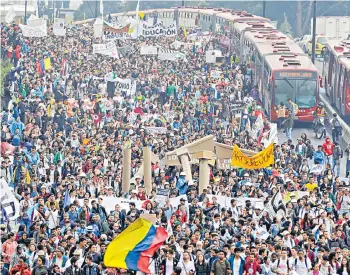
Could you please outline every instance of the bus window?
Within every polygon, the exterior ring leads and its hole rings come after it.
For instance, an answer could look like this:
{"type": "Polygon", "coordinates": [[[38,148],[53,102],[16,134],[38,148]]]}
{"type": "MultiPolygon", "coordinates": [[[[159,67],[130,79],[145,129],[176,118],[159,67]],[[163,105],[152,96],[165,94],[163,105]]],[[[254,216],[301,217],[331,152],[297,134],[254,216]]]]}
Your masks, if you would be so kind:
{"type": "Polygon", "coordinates": [[[286,106],[288,102],[288,98],[292,98],[292,100],[295,100],[295,92],[294,94],[295,86],[295,80],[289,80],[285,78],[286,79],[276,79],[275,82],[275,105],[278,105],[283,102],[285,105],[286,106]]]}
{"type": "Polygon", "coordinates": [[[302,79],[300,80],[296,80],[296,94],[295,103],[301,108],[310,108],[315,106],[317,101],[316,98],[317,85],[317,81],[316,80],[306,79],[302,79]]]}

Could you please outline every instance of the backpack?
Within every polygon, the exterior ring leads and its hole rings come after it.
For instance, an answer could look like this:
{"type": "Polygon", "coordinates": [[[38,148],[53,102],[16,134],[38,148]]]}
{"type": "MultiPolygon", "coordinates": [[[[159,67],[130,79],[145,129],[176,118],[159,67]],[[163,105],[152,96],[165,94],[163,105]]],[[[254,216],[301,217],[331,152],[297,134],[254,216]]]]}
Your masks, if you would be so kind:
{"type": "Polygon", "coordinates": [[[342,127],[338,119],[335,118],[334,121],[333,126],[334,124],[334,128],[338,129],[342,128],[342,127]]]}

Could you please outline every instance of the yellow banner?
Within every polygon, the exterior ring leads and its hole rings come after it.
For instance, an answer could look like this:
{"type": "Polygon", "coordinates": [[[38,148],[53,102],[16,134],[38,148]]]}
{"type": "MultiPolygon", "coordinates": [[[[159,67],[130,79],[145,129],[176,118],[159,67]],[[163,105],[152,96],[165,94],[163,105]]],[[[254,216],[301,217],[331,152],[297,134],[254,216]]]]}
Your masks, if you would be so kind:
{"type": "Polygon", "coordinates": [[[251,157],[249,157],[243,154],[237,145],[234,145],[233,152],[232,150],[231,166],[248,169],[258,169],[265,168],[269,167],[274,164],[274,145],[272,142],[267,148],[251,157]]]}

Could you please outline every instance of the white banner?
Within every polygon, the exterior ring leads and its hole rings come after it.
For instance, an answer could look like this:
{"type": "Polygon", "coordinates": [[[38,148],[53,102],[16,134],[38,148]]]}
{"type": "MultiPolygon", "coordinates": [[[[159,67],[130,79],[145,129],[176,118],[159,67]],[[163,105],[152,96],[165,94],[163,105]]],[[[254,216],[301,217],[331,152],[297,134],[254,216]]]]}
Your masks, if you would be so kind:
{"type": "Polygon", "coordinates": [[[117,91],[125,92],[127,96],[128,95],[134,95],[136,92],[136,83],[130,79],[122,79],[117,77],[114,81],[115,83],[115,89],[119,90],[117,91]]]}
{"type": "Polygon", "coordinates": [[[26,37],[38,37],[36,38],[46,37],[47,35],[47,29],[46,22],[45,20],[45,24],[39,26],[33,27],[32,27],[25,25],[20,24],[19,27],[21,28],[23,36],[26,37]]]}
{"type": "Polygon", "coordinates": [[[219,203],[220,205],[220,207],[230,208],[231,206],[231,200],[233,199],[237,201],[237,206],[240,207],[245,207],[246,203],[246,202],[248,199],[251,203],[253,207],[260,207],[261,209],[263,208],[264,198],[244,198],[238,197],[240,198],[229,197],[217,195],[207,195],[207,196],[211,202],[212,200],[213,199],[211,198],[216,197],[218,205],[219,203]]]}
{"type": "Polygon", "coordinates": [[[66,34],[65,23],[65,19],[63,18],[55,18],[53,26],[53,34],[57,36],[65,36],[66,34]]]}
{"type": "MultiPolygon", "coordinates": [[[[149,121],[150,120],[154,118],[155,117],[151,114],[147,114],[149,115],[143,115],[139,116],[141,117],[141,122],[149,121]]],[[[136,122],[135,121],[136,119],[138,114],[133,112],[129,114],[128,119],[130,123],[136,122]]]]}
{"type": "Polygon", "coordinates": [[[161,50],[160,48],[158,55],[158,59],[160,60],[164,60],[175,61],[176,59],[176,51],[170,50],[161,50]]]}
{"type": "Polygon", "coordinates": [[[139,34],[140,36],[149,37],[156,37],[165,36],[167,37],[172,36],[176,36],[177,34],[177,30],[175,21],[173,24],[168,27],[165,27],[160,23],[157,24],[152,26],[148,26],[144,23],[140,23],[139,28],[139,34]]]}
{"type": "Polygon", "coordinates": [[[157,55],[158,51],[158,48],[155,46],[141,46],[140,51],[140,55],[157,55]]]}
{"type": "Polygon", "coordinates": [[[4,178],[0,178],[0,191],[1,189],[0,196],[0,200],[2,211],[3,219],[6,220],[16,220],[19,216],[20,210],[20,206],[19,202],[13,193],[13,191],[9,188],[8,184],[4,178]]]}
{"type": "Polygon", "coordinates": [[[147,127],[145,128],[148,133],[151,134],[163,134],[167,132],[167,128],[165,127],[147,127]]]}
{"type": "Polygon", "coordinates": [[[103,40],[123,40],[136,39],[137,37],[137,28],[135,27],[130,29],[128,30],[130,31],[126,32],[116,33],[110,32],[103,30],[103,40]]]}
{"type": "Polygon", "coordinates": [[[210,75],[212,78],[220,78],[220,77],[223,72],[218,70],[211,70],[210,75]]]}

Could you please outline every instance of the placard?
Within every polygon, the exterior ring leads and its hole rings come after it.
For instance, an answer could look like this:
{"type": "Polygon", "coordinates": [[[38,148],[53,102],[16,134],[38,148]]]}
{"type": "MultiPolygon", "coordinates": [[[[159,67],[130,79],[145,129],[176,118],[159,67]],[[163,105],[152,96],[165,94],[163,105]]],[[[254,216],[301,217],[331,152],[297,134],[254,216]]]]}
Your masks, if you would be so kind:
{"type": "Polygon", "coordinates": [[[55,18],[53,28],[53,34],[57,36],[65,36],[66,34],[65,23],[65,19],[63,18],[55,18]]]}
{"type": "Polygon", "coordinates": [[[158,202],[159,207],[164,207],[168,198],[169,194],[169,189],[165,189],[157,188],[156,195],[156,197],[155,197],[157,204],[158,202]]]}

